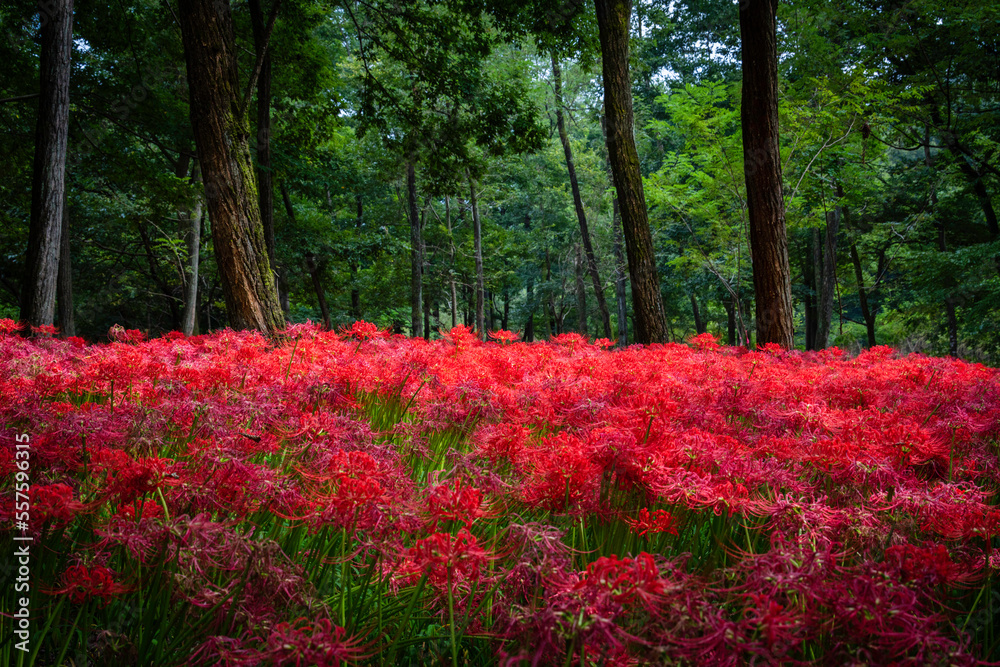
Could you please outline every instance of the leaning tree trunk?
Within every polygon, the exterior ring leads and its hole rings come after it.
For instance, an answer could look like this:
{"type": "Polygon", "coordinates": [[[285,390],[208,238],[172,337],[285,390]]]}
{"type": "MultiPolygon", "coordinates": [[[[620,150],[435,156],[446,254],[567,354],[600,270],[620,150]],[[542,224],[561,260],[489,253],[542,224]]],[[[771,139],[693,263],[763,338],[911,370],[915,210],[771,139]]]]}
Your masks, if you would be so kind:
{"type": "Polygon", "coordinates": [[[776,11],[778,0],[750,0],[739,5],[743,79],[741,116],[749,228],[756,306],[757,344],[775,343],[785,348],[794,346],[793,315],[779,145],[777,71],[776,11]]]}
{"type": "Polygon", "coordinates": [[[860,306],[866,326],[867,340],[869,348],[876,346],[875,317],[871,310],[868,300],[867,290],[865,286],[861,262],[856,243],[852,243],[850,247],[850,253],[855,274],[858,290],[860,306]]]}
{"type": "Polygon", "coordinates": [[[479,212],[477,194],[477,182],[470,174],[468,175],[470,192],[470,200],[473,218],[474,247],[476,278],[476,330],[481,340],[485,338],[485,318],[484,309],[485,285],[483,268],[481,222],[479,212]]]}
{"type": "Polygon", "coordinates": [[[64,200],[62,216],[57,292],[58,321],[61,337],[76,336],[73,300],[72,262],[70,243],[68,201],[64,200]]]}
{"type": "Polygon", "coordinates": [[[555,107],[558,131],[563,148],[577,217],[587,261],[587,269],[592,282],[600,313],[605,337],[610,339],[612,335],[610,323],[610,316],[598,270],[596,258],[591,240],[588,223],[576,172],[574,159],[564,117],[561,78],[561,70],[557,57],[553,51],[551,58],[553,74],[555,107]]]}
{"type": "Polygon", "coordinates": [[[644,344],[665,342],[667,338],[660,286],[639,165],[633,134],[633,112],[631,78],[629,72],[629,31],[632,3],[628,0],[595,0],[601,49],[608,153],[621,214],[632,289],[636,341],[644,344]]]}
{"type": "Polygon", "coordinates": [[[32,194],[26,268],[22,290],[20,319],[31,326],[52,326],[54,322],[65,195],[65,166],[67,149],[72,38],[73,0],[53,0],[40,9],[41,32],[40,84],[33,169],[32,194]]]}
{"type": "Polygon", "coordinates": [[[582,248],[580,244],[576,244],[576,255],[574,263],[575,273],[575,281],[577,305],[577,314],[578,320],[577,331],[584,336],[588,336],[588,328],[587,303],[584,276],[584,262],[582,248]]]}
{"type": "Polygon", "coordinates": [[[413,161],[409,160],[406,165],[407,207],[410,229],[411,253],[411,292],[410,296],[411,310],[411,336],[418,338],[423,336],[422,291],[422,242],[416,190],[415,166],[413,161]]]}
{"type": "Polygon", "coordinates": [[[268,256],[249,144],[250,128],[245,101],[248,97],[239,88],[235,38],[229,0],[179,0],[179,16],[184,48],[190,94],[190,115],[205,187],[207,207],[211,223],[214,251],[219,270],[230,323],[233,328],[274,332],[284,327],[284,320],[268,256]]]}

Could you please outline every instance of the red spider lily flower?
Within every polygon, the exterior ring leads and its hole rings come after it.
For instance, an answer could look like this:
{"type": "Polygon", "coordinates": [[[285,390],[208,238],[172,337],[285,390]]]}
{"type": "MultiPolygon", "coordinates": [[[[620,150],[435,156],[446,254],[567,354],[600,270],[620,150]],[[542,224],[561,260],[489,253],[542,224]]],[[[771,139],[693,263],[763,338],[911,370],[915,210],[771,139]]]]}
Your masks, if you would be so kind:
{"type": "Polygon", "coordinates": [[[929,544],[922,546],[905,544],[890,546],[885,552],[885,560],[899,568],[903,582],[915,581],[930,587],[940,584],[952,585],[968,583],[979,578],[980,572],[969,572],[961,565],[953,561],[946,546],[942,544],[929,544]]]}
{"type": "Polygon", "coordinates": [[[576,332],[565,333],[551,336],[551,342],[557,345],[566,347],[573,350],[590,345],[588,337],[576,332]]]}
{"type": "Polygon", "coordinates": [[[63,588],[44,591],[51,595],[67,595],[73,604],[82,604],[97,596],[102,599],[105,605],[113,598],[130,591],[130,587],[114,582],[115,572],[100,565],[94,565],[89,567],[82,565],[71,565],[62,575],[63,588]]]}
{"type": "Polygon", "coordinates": [[[120,325],[116,324],[109,329],[108,336],[112,341],[129,344],[136,344],[141,343],[147,339],[145,333],[137,329],[126,329],[120,325]]]}
{"type": "Polygon", "coordinates": [[[58,327],[51,325],[39,325],[30,327],[32,334],[51,337],[58,335],[58,327]]]}
{"type": "Polygon", "coordinates": [[[625,522],[637,535],[642,536],[647,534],[660,533],[665,532],[672,535],[678,535],[678,531],[676,522],[670,513],[665,510],[661,509],[656,510],[651,514],[647,508],[642,508],[635,519],[625,518],[625,522]]]}
{"type": "Polygon", "coordinates": [[[162,506],[158,501],[146,498],[136,504],[124,504],[119,507],[119,514],[127,519],[132,520],[159,518],[163,516],[163,510],[162,506]]]}
{"type": "Polygon", "coordinates": [[[644,551],[635,558],[626,558],[619,560],[616,555],[600,558],[588,566],[582,578],[575,586],[576,591],[597,588],[607,591],[618,604],[625,605],[638,598],[646,607],[666,590],[652,556],[644,551]]]}
{"type": "Polygon", "coordinates": [[[335,626],[327,619],[321,619],[311,623],[306,618],[300,618],[293,623],[283,622],[274,626],[268,638],[266,650],[262,651],[259,657],[275,665],[303,667],[338,667],[344,662],[354,662],[364,657],[363,649],[355,638],[345,638],[346,631],[343,627],[335,626]]]}
{"type": "Polygon", "coordinates": [[[389,329],[383,330],[379,329],[377,325],[359,320],[354,322],[350,327],[342,326],[338,333],[342,338],[353,338],[360,341],[364,341],[376,339],[380,339],[388,337],[390,333],[389,329]]]}
{"type": "Polygon", "coordinates": [[[505,330],[498,330],[494,331],[490,331],[488,336],[492,339],[504,344],[512,343],[520,339],[520,332],[513,332],[505,330]]]}
{"type": "Polygon", "coordinates": [[[433,486],[430,490],[428,498],[428,509],[432,518],[435,531],[439,521],[462,521],[467,528],[477,519],[487,515],[481,508],[482,500],[482,494],[479,489],[467,486],[463,487],[461,479],[456,479],[452,484],[446,483],[433,486]]]}
{"type": "Polygon", "coordinates": [[[57,526],[62,526],[68,523],[80,513],[92,509],[95,505],[88,505],[75,500],[73,489],[63,482],[49,485],[32,486],[29,493],[31,500],[32,518],[44,524],[52,520],[57,526]]]}
{"type": "Polygon", "coordinates": [[[6,318],[0,319],[0,335],[16,333],[22,329],[22,325],[18,322],[14,320],[6,318]]]}
{"type": "Polygon", "coordinates": [[[456,536],[443,532],[438,532],[418,541],[414,547],[406,550],[405,555],[409,563],[403,566],[403,572],[409,574],[408,570],[428,573],[428,582],[437,588],[454,590],[459,587],[478,580],[480,576],[480,569],[486,564],[490,557],[489,553],[479,545],[475,537],[465,528],[461,528],[456,536]]]}
{"type": "Polygon", "coordinates": [[[720,348],[719,339],[710,333],[702,333],[688,339],[688,343],[695,349],[701,351],[715,351],[720,348]]]}
{"type": "Polygon", "coordinates": [[[480,342],[478,337],[470,326],[459,325],[446,332],[441,330],[442,337],[452,343],[456,348],[463,349],[476,345],[480,342]]]}

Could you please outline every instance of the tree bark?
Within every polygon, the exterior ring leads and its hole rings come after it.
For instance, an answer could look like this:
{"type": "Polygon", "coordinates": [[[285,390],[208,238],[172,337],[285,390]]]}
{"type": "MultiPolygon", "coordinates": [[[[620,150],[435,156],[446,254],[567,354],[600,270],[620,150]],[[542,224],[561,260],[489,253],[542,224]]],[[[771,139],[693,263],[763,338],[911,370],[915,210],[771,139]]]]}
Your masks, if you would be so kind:
{"type": "MultiPolygon", "coordinates": [[[[189,213],[188,250],[189,265],[185,292],[184,309],[182,317],[181,330],[187,336],[193,335],[197,327],[197,315],[198,287],[200,268],[200,249],[202,232],[203,214],[202,200],[199,196],[195,202],[194,208],[189,213]]],[[[193,182],[200,182],[200,170],[196,163],[192,177],[193,182]]]]}
{"type": "Polygon", "coordinates": [[[613,230],[613,254],[615,262],[615,282],[617,309],[618,331],[617,345],[622,348],[628,344],[628,321],[626,284],[627,278],[627,267],[622,246],[622,227],[617,196],[613,201],[613,214],[612,218],[613,230]]]}
{"type": "Polygon", "coordinates": [[[803,257],[802,270],[806,293],[804,306],[805,346],[806,350],[816,350],[816,335],[818,327],[818,291],[816,278],[817,268],[821,263],[820,251],[819,232],[817,228],[808,228],[809,238],[803,257]]]}
{"type": "Polygon", "coordinates": [[[478,205],[476,180],[469,174],[470,201],[472,209],[473,221],[475,263],[476,277],[476,327],[477,333],[481,339],[485,339],[485,322],[484,309],[485,287],[482,252],[482,243],[481,224],[478,205]]]}
{"type": "Polygon", "coordinates": [[[457,300],[457,293],[455,275],[456,250],[454,240],[451,216],[450,201],[450,197],[446,196],[445,201],[446,224],[449,236],[449,265],[450,269],[449,276],[451,300],[451,316],[452,328],[456,328],[458,323],[457,300]]]}
{"type": "Polygon", "coordinates": [[[775,343],[787,349],[793,348],[793,314],[779,147],[777,69],[776,11],[778,0],[748,0],[739,6],[743,77],[741,117],[749,226],[756,308],[757,344],[775,343]]]}
{"type": "Polygon", "coordinates": [[[868,300],[867,290],[865,287],[861,262],[856,243],[851,243],[850,252],[858,289],[860,306],[866,326],[867,340],[869,348],[876,346],[875,320],[875,316],[872,312],[868,300]]]}
{"type": "Polygon", "coordinates": [[[190,93],[190,115],[205,187],[207,207],[211,222],[214,249],[231,326],[237,329],[256,329],[271,333],[284,328],[284,319],[267,252],[249,143],[250,127],[239,89],[236,49],[229,0],[179,0],[179,18],[184,47],[190,93]]]}
{"type": "Polygon", "coordinates": [[[696,297],[692,292],[689,296],[695,323],[696,333],[700,335],[706,332],[706,327],[701,315],[696,297]]]}
{"type": "Polygon", "coordinates": [[[834,295],[836,288],[836,260],[837,238],[842,210],[839,206],[826,214],[826,227],[823,239],[821,262],[819,266],[820,273],[817,278],[819,296],[817,329],[814,344],[814,349],[826,349],[829,344],[829,337],[832,326],[834,295]]]}
{"type": "Polygon", "coordinates": [[[20,319],[31,326],[52,326],[54,322],[66,183],[65,174],[68,133],[69,97],[72,45],[73,0],[53,0],[40,9],[41,32],[40,85],[33,168],[32,193],[26,268],[22,287],[20,319]]]}
{"type": "Polygon", "coordinates": [[[410,226],[411,262],[411,337],[423,337],[422,290],[422,242],[416,188],[415,164],[412,160],[408,160],[406,166],[407,208],[410,226]]]}
{"type": "Polygon", "coordinates": [[[621,214],[632,290],[636,342],[645,344],[666,342],[667,335],[656,262],[638,159],[633,134],[633,111],[631,81],[629,70],[629,31],[632,3],[628,0],[595,0],[602,59],[608,155],[621,214]]]}
{"type": "Polygon", "coordinates": [[[73,300],[72,262],[70,243],[68,200],[65,199],[65,189],[62,216],[57,292],[58,322],[61,337],[76,336],[73,300]]]}
{"type": "Polygon", "coordinates": [[[328,304],[325,295],[325,291],[322,282],[323,262],[317,262],[315,255],[311,252],[307,252],[304,257],[306,270],[310,274],[324,323],[325,329],[331,329],[331,321],[328,304]]]}
{"type": "Polygon", "coordinates": [[[610,315],[599,274],[596,258],[590,236],[588,223],[576,172],[572,150],[565,123],[561,81],[561,70],[557,57],[553,51],[551,58],[553,74],[555,106],[558,131],[563,148],[577,217],[587,261],[587,269],[591,279],[597,300],[605,337],[610,339],[612,335],[610,323],[610,315]]]}
{"type": "MultiPolygon", "coordinates": [[[[361,319],[360,295],[360,291],[358,282],[359,264],[357,257],[357,248],[352,252],[352,256],[349,265],[351,276],[351,316],[357,320],[361,319]]],[[[356,233],[360,239],[361,230],[363,223],[363,200],[360,194],[356,196],[357,214],[355,224],[356,233]]]]}
{"type": "Polygon", "coordinates": [[[587,303],[584,276],[584,262],[581,244],[577,244],[576,249],[576,257],[574,262],[575,272],[575,281],[577,305],[577,316],[578,320],[577,331],[583,335],[588,337],[588,328],[587,303]]]}

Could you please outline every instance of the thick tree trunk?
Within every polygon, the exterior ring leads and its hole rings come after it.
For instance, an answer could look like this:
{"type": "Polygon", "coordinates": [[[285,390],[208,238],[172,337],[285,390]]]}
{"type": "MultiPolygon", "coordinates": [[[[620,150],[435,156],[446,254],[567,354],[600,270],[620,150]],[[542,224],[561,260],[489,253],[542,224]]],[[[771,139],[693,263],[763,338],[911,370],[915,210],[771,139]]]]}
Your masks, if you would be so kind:
{"type": "Polygon", "coordinates": [[[814,345],[814,349],[824,349],[828,347],[834,309],[834,299],[836,288],[836,261],[837,239],[841,215],[841,209],[838,205],[833,211],[826,212],[826,227],[823,241],[821,262],[819,266],[820,272],[817,278],[819,296],[817,329],[814,345]]]}
{"type": "Polygon", "coordinates": [[[407,207],[410,229],[411,255],[411,337],[423,337],[422,290],[422,242],[416,188],[415,163],[410,159],[406,165],[407,207]]]}
{"type": "Polygon", "coordinates": [[[40,9],[41,31],[40,86],[33,167],[32,194],[26,269],[22,287],[20,319],[31,326],[52,326],[54,322],[66,183],[65,170],[68,137],[69,91],[72,45],[73,0],[53,0],[40,9]]]}
{"type": "Polygon", "coordinates": [[[72,262],[70,243],[68,200],[64,199],[62,214],[57,292],[58,322],[61,337],[76,336],[73,300],[72,262]]]}
{"type": "Polygon", "coordinates": [[[611,339],[610,316],[598,270],[597,262],[590,236],[588,223],[576,172],[572,150],[565,123],[561,81],[561,70],[557,57],[553,51],[551,59],[553,73],[555,106],[558,131],[563,148],[577,217],[587,261],[587,269],[593,284],[605,337],[611,339]]]}
{"type": "Polygon", "coordinates": [[[757,344],[775,343],[787,349],[794,347],[793,314],[779,147],[777,72],[776,12],[778,0],[750,0],[739,5],[743,78],[741,115],[749,226],[756,308],[757,344]]]}
{"type": "Polygon", "coordinates": [[[580,244],[576,245],[576,255],[574,263],[575,273],[575,282],[577,306],[577,331],[586,337],[588,334],[588,321],[586,291],[584,277],[584,262],[582,249],[580,244]]]}
{"type": "Polygon", "coordinates": [[[628,344],[628,320],[626,283],[627,279],[627,268],[622,245],[622,229],[618,201],[616,197],[613,201],[613,215],[612,219],[613,229],[613,254],[615,262],[615,282],[617,309],[618,331],[617,345],[622,348],[628,344]]]}
{"type": "Polygon", "coordinates": [[[476,330],[481,339],[485,339],[485,318],[484,309],[485,287],[483,266],[481,224],[478,205],[476,180],[469,174],[470,201],[472,210],[473,220],[474,247],[476,278],[476,330]]]}
{"type": "Polygon", "coordinates": [[[865,286],[861,262],[856,243],[852,243],[850,247],[850,252],[858,289],[860,306],[866,326],[867,340],[869,348],[876,346],[875,321],[875,316],[872,312],[869,304],[867,290],[865,286]]]}
{"type": "Polygon", "coordinates": [[[636,341],[644,344],[665,342],[667,338],[660,286],[638,159],[633,134],[633,112],[631,79],[629,73],[629,31],[632,3],[628,0],[595,0],[602,58],[608,155],[621,214],[631,282],[636,341]]]}
{"type": "Polygon", "coordinates": [[[233,328],[274,332],[284,327],[284,320],[267,252],[249,143],[250,127],[239,86],[236,50],[229,0],[179,0],[179,17],[184,47],[190,93],[190,115],[205,187],[207,208],[210,217],[215,257],[219,270],[230,323],[233,328]]]}

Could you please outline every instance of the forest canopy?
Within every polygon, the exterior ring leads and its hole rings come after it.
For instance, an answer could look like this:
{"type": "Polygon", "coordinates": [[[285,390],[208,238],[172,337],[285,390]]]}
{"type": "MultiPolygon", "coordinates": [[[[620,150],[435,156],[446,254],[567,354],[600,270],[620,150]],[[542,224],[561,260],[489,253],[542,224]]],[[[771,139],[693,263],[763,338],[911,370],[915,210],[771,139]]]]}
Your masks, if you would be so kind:
{"type": "MultiPolygon", "coordinates": [[[[744,112],[761,66],[748,71],[745,3],[686,0],[588,3],[430,0],[408,3],[287,0],[125,0],[113,2],[6,2],[0,10],[0,155],[0,317],[55,325],[62,334],[101,340],[115,324],[153,336],[175,330],[201,334],[224,327],[265,329],[308,319],[334,329],[360,319],[410,335],[432,337],[463,323],[483,331],[516,330],[528,341],[569,332],[626,343],[681,341],[706,331],[733,345],[763,344],[762,288],[754,282],[753,213],[764,159],[744,143],[763,127],[744,112]],[[616,84],[630,102],[631,133],[608,98],[616,84]],[[602,17],[626,16],[617,48],[602,17]],[[619,165],[633,159],[637,178],[620,181],[619,165]],[[198,50],[207,22],[220,42],[198,50]],[[633,139],[635,158],[617,151],[633,139]],[[652,302],[634,293],[650,284],[652,302]],[[266,295],[249,305],[245,294],[266,295]]],[[[892,347],[998,364],[1000,355],[1000,238],[996,209],[1000,175],[1000,4],[975,2],[786,0],[775,4],[777,199],[785,236],[792,344],[802,349],[892,347]]]]}

